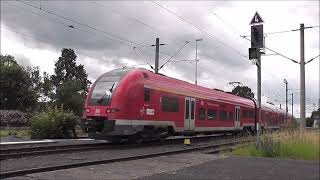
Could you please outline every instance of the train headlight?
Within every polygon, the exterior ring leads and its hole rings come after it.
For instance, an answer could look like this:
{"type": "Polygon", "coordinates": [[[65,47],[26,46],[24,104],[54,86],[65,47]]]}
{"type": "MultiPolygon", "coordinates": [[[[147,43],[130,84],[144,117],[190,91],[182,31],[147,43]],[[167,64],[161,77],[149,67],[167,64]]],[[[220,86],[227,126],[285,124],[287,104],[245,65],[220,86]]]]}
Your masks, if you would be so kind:
{"type": "Polygon", "coordinates": [[[119,111],[121,110],[114,108],[110,108],[112,109],[106,109],[106,112],[109,113],[114,113],[119,111]]]}

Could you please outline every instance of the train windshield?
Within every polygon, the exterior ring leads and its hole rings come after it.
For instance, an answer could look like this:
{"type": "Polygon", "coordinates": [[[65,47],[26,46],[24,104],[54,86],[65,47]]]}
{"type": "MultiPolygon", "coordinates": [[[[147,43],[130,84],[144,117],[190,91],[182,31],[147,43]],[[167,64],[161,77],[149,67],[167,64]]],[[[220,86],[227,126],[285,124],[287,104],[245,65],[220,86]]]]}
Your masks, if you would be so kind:
{"type": "Polygon", "coordinates": [[[89,100],[89,105],[107,105],[107,106],[111,105],[111,103],[112,95],[121,79],[132,69],[118,69],[102,74],[104,75],[100,76],[95,84],[92,94],[89,100]]]}

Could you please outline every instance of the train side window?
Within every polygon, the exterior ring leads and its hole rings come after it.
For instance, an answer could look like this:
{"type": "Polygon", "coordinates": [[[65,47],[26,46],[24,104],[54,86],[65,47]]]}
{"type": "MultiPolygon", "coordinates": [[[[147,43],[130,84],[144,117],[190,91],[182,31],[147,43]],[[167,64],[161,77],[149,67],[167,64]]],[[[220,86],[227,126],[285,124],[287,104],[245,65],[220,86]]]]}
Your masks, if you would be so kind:
{"type": "Polygon", "coordinates": [[[189,119],[189,109],[190,111],[189,106],[189,100],[186,100],[185,103],[185,119],[189,119]]]}
{"type": "Polygon", "coordinates": [[[252,118],[254,117],[254,115],[253,111],[249,111],[249,117],[252,118]]]}
{"type": "Polygon", "coordinates": [[[220,119],[221,120],[227,120],[227,112],[223,110],[220,110],[220,115],[219,113],[220,119]]]}
{"type": "Polygon", "coordinates": [[[150,100],[150,89],[148,88],[144,88],[144,100],[145,102],[149,102],[150,100]]]}
{"type": "Polygon", "coordinates": [[[205,120],[206,112],[207,111],[203,108],[200,108],[199,111],[199,119],[201,120],[205,120]]]}
{"type": "Polygon", "coordinates": [[[215,120],[217,115],[217,111],[212,109],[208,109],[207,111],[208,115],[208,120],[215,120]]]}
{"type": "Polygon", "coordinates": [[[195,107],[195,101],[191,101],[191,119],[194,119],[195,107]]]}
{"type": "Polygon", "coordinates": [[[233,121],[233,112],[229,112],[228,120],[231,121],[233,121]]]}
{"type": "Polygon", "coordinates": [[[242,112],[242,117],[245,118],[249,118],[250,117],[249,112],[250,111],[244,110],[242,112]]]}
{"type": "Polygon", "coordinates": [[[265,121],[265,112],[263,110],[261,113],[261,120],[264,121],[265,121]]]}
{"type": "Polygon", "coordinates": [[[174,97],[162,97],[162,111],[165,112],[179,112],[179,103],[178,98],[174,97]]]}

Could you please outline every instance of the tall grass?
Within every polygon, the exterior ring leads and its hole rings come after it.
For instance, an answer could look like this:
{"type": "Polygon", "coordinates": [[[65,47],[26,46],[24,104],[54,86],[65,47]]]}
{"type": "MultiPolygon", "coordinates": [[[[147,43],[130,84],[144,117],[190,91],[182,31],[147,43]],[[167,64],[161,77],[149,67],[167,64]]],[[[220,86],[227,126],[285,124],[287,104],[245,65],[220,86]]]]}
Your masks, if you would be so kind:
{"type": "Polygon", "coordinates": [[[1,129],[0,132],[0,138],[3,138],[9,136],[24,137],[29,137],[30,135],[30,130],[20,129],[1,129]]]}
{"type": "Polygon", "coordinates": [[[242,155],[257,156],[277,158],[288,159],[316,160],[319,160],[320,148],[319,149],[320,143],[319,130],[315,131],[286,130],[281,132],[275,133],[269,133],[263,134],[260,138],[256,140],[255,144],[252,144],[248,146],[236,149],[233,153],[237,155],[242,155]]]}

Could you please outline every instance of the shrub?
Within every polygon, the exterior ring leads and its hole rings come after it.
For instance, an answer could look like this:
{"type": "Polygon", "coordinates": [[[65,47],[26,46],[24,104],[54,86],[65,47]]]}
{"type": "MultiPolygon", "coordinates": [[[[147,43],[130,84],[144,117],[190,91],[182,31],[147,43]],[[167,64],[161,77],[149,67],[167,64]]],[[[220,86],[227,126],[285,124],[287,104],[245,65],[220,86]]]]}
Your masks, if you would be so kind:
{"type": "Polygon", "coordinates": [[[31,129],[31,138],[41,139],[46,138],[69,138],[74,137],[76,136],[75,132],[75,128],[76,122],[78,117],[76,116],[71,112],[66,112],[61,109],[59,109],[55,107],[51,110],[48,110],[37,115],[32,118],[31,129]]]}

